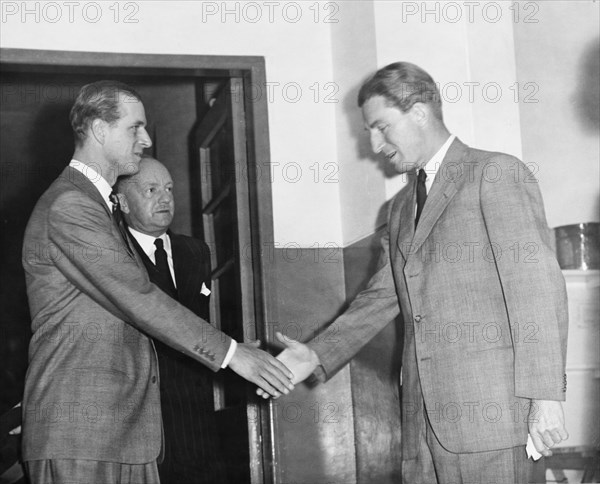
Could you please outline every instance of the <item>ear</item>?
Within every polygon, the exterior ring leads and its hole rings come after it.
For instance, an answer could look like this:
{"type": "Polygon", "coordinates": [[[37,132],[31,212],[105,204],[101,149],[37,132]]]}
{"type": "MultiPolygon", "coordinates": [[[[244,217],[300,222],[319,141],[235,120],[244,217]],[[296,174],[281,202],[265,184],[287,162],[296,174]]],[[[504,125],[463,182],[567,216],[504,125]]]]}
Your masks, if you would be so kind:
{"type": "Polygon", "coordinates": [[[412,107],[410,111],[412,117],[415,122],[420,126],[425,126],[428,122],[430,115],[429,107],[425,104],[420,102],[416,102],[412,107]]]}
{"type": "Polygon", "coordinates": [[[117,193],[116,196],[118,198],[119,204],[120,207],[122,212],[126,214],[129,214],[130,210],[128,206],[127,200],[126,196],[122,193],[117,193]]]}
{"type": "Polygon", "coordinates": [[[92,122],[90,129],[92,135],[96,140],[99,144],[103,145],[105,141],[106,135],[106,122],[98,118],[92,122]]]}

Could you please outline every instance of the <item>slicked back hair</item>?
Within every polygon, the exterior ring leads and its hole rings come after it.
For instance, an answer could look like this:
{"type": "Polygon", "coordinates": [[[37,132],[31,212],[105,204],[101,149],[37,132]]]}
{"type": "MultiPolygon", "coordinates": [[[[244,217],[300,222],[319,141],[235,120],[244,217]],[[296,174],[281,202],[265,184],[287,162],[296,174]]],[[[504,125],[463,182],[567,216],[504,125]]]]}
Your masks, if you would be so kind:
{"type": "Polygon", "coordinates": [[[439,121],[443,121],[440,92],[431,76],[425,71],[416,65],[408,62],[397,62],[382,68],[364,82],[360,89],[358,97],[358,106],[362,107],[364,103],[374,96],[383,96],[390,105],[399,109],[403,112],[409,111],[415,103],[420,102],[430,106],[434,115],[439,121]]]}
{"type": "Polygon", "coordinates": [[[74,133],[76,146],[81,146],[86,139],[88,130],[92,122],[96,119],[101,119],[109,124],[113,124],[121,117],[121,113],[119,109],[119,104],[122,94],[124,102],[142,101],[141,97],[133,88],[119,81],[104,80],[88,84],[82,87],[70,112],[70,121],[74,133]]]}

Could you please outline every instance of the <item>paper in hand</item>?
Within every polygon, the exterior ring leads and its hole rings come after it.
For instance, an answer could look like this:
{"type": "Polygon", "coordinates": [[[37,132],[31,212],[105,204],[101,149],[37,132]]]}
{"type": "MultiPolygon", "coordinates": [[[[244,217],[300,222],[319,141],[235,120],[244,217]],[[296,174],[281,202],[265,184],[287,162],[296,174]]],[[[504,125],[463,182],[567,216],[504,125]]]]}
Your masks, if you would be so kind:
{"type": "Polygon", "coordinates": [[[531,458],[535,461],[539,460],[542,456],[536,449],[530,434],[528,434],[528,437],[526,446],[527,458],[531,458]]]}

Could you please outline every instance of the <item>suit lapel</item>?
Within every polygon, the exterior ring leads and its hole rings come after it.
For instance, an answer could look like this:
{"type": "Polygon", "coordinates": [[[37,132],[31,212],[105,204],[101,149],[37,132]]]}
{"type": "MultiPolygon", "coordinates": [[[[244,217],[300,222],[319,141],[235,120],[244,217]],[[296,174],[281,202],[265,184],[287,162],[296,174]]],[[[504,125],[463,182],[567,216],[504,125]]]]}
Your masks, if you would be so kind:
{"type": "Polygon", "coordinates": [[[136,253],[139,259],[146,268],[149,274],[153,280],[153,276],[158,272],[155,265],[146,254],[142,248],[134,237],[130,235],[129,230],[127,230],[128,236],[131,243],[135,250],[134,252],[136,253]]]}
{"type": "Polygon", "coordinates": [[[401,199],[400,206],[394,217],[399,225],[398,229],[397,246],[406,261],[412,252],[412,243],[414,236],[415,204],[416,204],[416,176],[410,175],[408,184],[404,189],[406,193],[401,199]]]}
{"type": "Polygon", "coordinates": [[[127,252],[133,257],[136,252],[132,248],[132,241],[135,239],[131,235],[128,230],[122,213],[119,204],[112,215],[112,219],[114,224],[117,228],[123,239],[127,252]]]}
{"type": "Polygon", "coordinates": [[[107,215],[111,220],[121,235],[123,240],[123,244],[128,255],[136,260],[137,264],[142,266],[142,260],[138,257],[136,252],[131,247],[128,232],[123,225],[120,225],[117,219],[113,215],[111,211],[99,191],[90,180],[79,171],[71,166],[67,166],[61,175],[72,183],[93,200],[101,204],[107,215]]]}
{"type": "Polygon", "coordinates": [[[168,233],[171,241],[171,245],[174,269],[177,287],[180,300],[184,304],[200,292],[202,285],[202,261],[197,257],[192,254],[190,249],[187,245],[185,239],[174,234],[169,231],[168,233]]]}
{"type": "Polygon", "coordinates": [[[99,191],[90,180],[79,171],[71,166],[67,166],[60,175],[72,183],[92,199],[101,204],[109,217],[113,217],[111,211],[99,191]]]}
{"type": "Polygon", "coordinates": [[[457,137],[450,147],[438,171],[424,207],[416,230],[412,241],[411,252],[416,253],[428,236],[445,209],[460,188],[469,174],[465,169],[464,162],[467,155],[467,147],[457,137]]]}

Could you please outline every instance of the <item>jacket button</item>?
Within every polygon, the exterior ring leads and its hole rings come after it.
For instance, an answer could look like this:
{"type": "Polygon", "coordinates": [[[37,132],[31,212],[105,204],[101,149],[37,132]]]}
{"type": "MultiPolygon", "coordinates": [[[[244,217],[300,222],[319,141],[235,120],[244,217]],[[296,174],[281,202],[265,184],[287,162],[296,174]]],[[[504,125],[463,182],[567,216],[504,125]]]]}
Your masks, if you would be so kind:
{"type": "Polygon", "coordinates": [[[414,317],[414,321],[418,323],[420,322],[422,318],[421,315],[417,315],[414,317]]]}
{"type": "Polygon", "coordinates": [[[156,376],[152,376],[151,381],[154,385],[155,384],[157,380],[156,376]]]}

